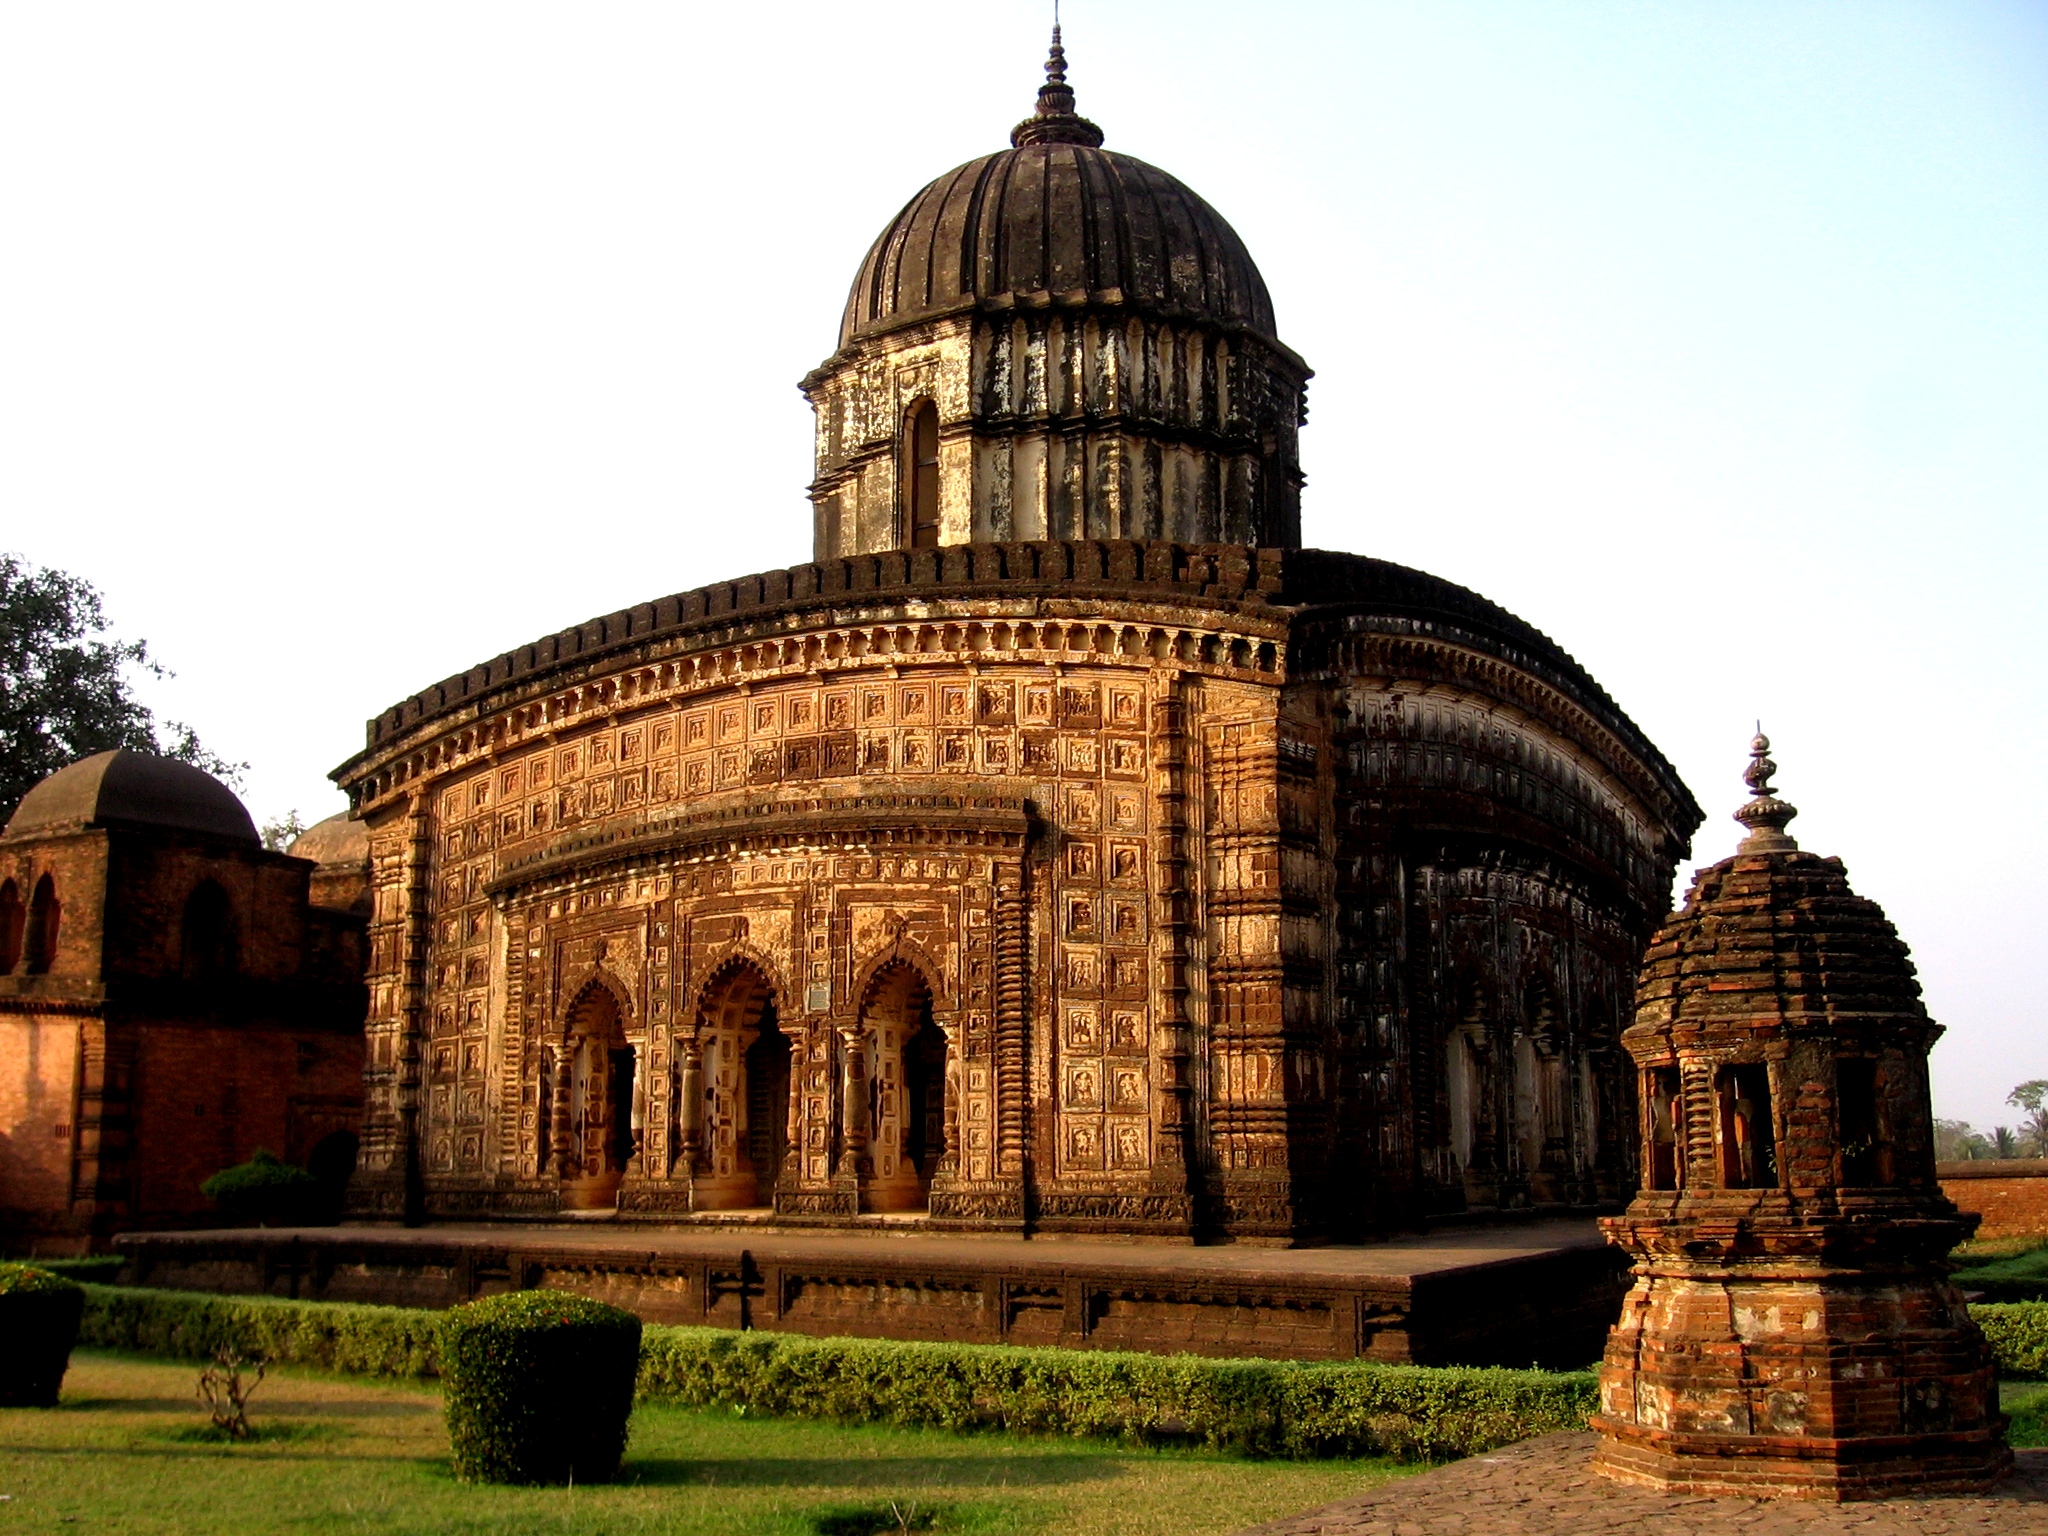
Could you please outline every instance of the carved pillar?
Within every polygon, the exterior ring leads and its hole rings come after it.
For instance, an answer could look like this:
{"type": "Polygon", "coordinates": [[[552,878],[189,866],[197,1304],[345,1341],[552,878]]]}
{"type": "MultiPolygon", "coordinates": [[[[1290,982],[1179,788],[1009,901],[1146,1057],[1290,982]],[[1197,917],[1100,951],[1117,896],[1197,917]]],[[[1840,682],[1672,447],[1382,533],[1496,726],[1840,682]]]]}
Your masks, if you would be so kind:
{"type": "Polygon", "coordinates": [[[841,1029],[841,1107],[843,1130],[842,1172],[864,1179],[870,1172],[869,1145],[869,1092],[866,1042],[864,1034],[858,1027],[841,1029]]]}
{"type": "Polygon", "coordinates": [[[995,873],[995,962],[994,1059],[996,1134],[995,1174],[1004,1180],[1021,1180],[1024,1174],[1025,1118],[1027,1096],[1026,1055],[1028,964],[1028,921],[1021,860],[999,863],[995,873]]]}
{"type": "Polygon", "coordinates": [[[549,1131],[552,1144],[552,1163],[558,1179],[573,1178],[581,1172],[580,1167],[571,1167],[571,1154],[575,1150],[572,1117],[572,1099],[574,1070],[572,1041],[565,1039],[554,1044],[553,1103],[551,1107],[549,1131]]]}
{"type": "Polygon", "coordinates": [[[1185,710],[1176,674],[1159,676],[1153,709],[1154,765],[1153,795],[1157,818],[1153,879],[1157,944],[1159,1108],[1155,1150],[1157,1176],[1186,1192],[1194,1158],[1190,1023],[1188,1010],[1191,897],[1187,848],[1187,790],[1185,710]]]}
{"type": "Polygon", "coordinates": [[[677,1089],[674,1119],[676,1142],[672,1172],[687,1176],[696,1173],[703,1146],[703,1075],[701,1045],[696,1037],[678,1038],[675,1045],[677,1089]]]}
{"type": "Polygon", "coordinates": [[[632,1172],[645,1177],[649,1168],[644,1159],[648,1095],[648,1073],[650,1053],[648,1042],[627,1042],[633,1054],[634,1073],[631,1102],[628,1111],[632,1150],[631,1154],[632,1172]]]}
{"type": "Polygon", "coordinates": [[[420,1082],[425,1052],[423,1042],[428,1012],[427,988],[432,927],[432,868],[434,833],[428,795],[417,789],[409,798],[402,889],[403,912],[401,949],[402,1001],[396,1045],[396,1095],[401,1127],[399,1151],[404,1192],[404,1216],[409,1225],[425,1219],[424,1203],[420,1082]]]}

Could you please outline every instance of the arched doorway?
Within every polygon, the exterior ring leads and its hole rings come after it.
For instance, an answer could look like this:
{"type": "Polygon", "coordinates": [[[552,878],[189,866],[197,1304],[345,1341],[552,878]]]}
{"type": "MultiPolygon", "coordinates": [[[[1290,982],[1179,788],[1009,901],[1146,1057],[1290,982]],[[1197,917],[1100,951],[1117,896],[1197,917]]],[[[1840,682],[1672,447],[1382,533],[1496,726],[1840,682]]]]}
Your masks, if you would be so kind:
{"type": "Polygon", "coordinates": [[[631,1116],[635,1056],[625,1038],[618,1001],[608,988],[594,982],[585,989],[569,1013],[564,1072],[556,1093],[566,1093],[566,1134],[558,1137],[563,1208],[574,1211],[615,1208],[620,1181],[635,1149],[631,1116]]]}
{"type": "Polygon", "coordinates": [[[700,1128],[693,1202],[700,1210],[772,1207],[777,1184],[790,1157],[792,1044],[781,1027],[773,986],[760,967],[742,961],[718,973],[706,987],[699,1005],[699,1046],[703,1100],[696,1123],[700,1128]]]}
{"type": "Polygon", "coordinates": [[[899,960],[883,968],[870,983],[860,1016],[870,1055],[869,1090],[869,1143],[873,1172],[865,1194],[867,1207],[878,1212],[927,1209],[931,1179],[945,1150],[946,1040],[933,1018],[931,990],[915,967],[899,960]]]}

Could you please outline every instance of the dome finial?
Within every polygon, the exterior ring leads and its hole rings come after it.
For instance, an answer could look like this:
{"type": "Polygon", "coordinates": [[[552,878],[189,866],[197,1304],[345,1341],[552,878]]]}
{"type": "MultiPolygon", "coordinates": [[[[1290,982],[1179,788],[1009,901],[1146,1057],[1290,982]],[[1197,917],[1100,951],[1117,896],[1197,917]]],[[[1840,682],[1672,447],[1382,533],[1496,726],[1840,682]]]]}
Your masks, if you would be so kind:
{"type": "Polygon", "coordinates": [[[1064,143],[1098,148],[1103,142],[1102,130],[1075,112],[1075,96],[1066,79],[1066,62],[1056,0],[1051,44],[1045,68],[1046,80],[1039,90],[1035,114],[1012,129],[1011,140],[1013,147],[1044,143],[1064,143]]]}
{"type": "Polygon", "coordinates": [[[1738,846],[1738,853],[1764,853],[1797,851],[1797,844],[1783,829],[1798,813],[1794,806],[1775,797],[1769,782],[1778,769],[1769,756],[1770,744],[1759,723],[1751,744],[1751,760],[1742,777],[1754,797],[1734,813],[1734,818],[1749,829],[1749,834],[1738,846]]]}

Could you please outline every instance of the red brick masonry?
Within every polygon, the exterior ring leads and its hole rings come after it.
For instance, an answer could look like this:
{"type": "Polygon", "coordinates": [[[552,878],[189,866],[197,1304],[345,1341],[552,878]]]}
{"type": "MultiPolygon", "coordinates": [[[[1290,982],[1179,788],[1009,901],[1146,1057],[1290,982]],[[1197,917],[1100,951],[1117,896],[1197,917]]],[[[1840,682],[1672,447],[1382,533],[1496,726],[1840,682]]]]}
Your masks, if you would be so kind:
{"type": "Polygon", "coordinates": [[[1944,1162],[1936,1166],[1943,1193],[1962,1211],[1982,1216],[1976,1236],[1980,1240],[2027,1236],[2048,1237],[2048,1159],[1944,1162]]]}

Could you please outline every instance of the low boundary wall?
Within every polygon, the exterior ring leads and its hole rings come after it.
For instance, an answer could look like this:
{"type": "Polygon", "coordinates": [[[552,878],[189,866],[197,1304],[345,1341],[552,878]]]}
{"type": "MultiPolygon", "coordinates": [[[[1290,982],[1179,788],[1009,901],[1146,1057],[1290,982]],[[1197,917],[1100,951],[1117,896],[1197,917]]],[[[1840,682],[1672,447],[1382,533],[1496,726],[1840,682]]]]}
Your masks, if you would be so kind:
{"type": "Polygon", "coordinates": [[[2038,1236],[2048,1238],[2048,1159],[2001,1159],[1939,1163],[1936,1171],[1945,1195],[1963,1211],[1975,1213],[1983,1218],[1976,1236],[1980,1239],[2038,1236]]]}
{"type": "Polygon", "coordinates": [[[985,1254],[909,1239],[846,1246],[777,1239],[767,1234],[659,1251],[630,1242],[552,1246],[541,1240],[344,1228],[128,1235],[116,1240],[128,1263],[124,1284],[439,1308],[505,1290],[547,1287],[587,1294],[628,1308],[650,1322],[793,1331],[808,1334],[1114,1349],[1223,1356],[1580,1368],[1597,1358],[1626,1286],[1626,1259],[1615,1250],[1584,1242],[1404,1274],[1347,1273],[1322,1250],[1299,1268],[1279,1249],[1219,1264],[1212,1250],[1131,1248],[1128,1256],[1064,1252],[1061,1243],[992,1245],[985,1254]]]}

